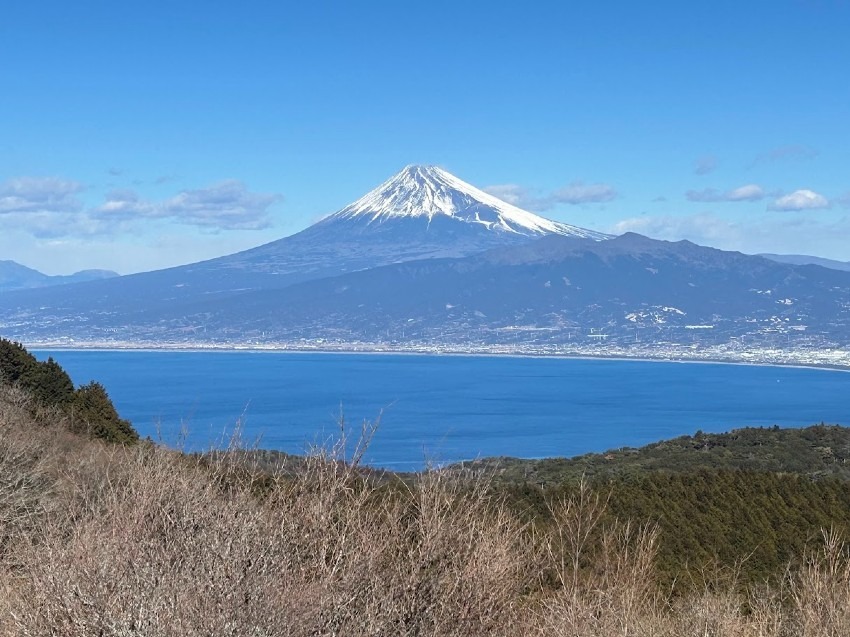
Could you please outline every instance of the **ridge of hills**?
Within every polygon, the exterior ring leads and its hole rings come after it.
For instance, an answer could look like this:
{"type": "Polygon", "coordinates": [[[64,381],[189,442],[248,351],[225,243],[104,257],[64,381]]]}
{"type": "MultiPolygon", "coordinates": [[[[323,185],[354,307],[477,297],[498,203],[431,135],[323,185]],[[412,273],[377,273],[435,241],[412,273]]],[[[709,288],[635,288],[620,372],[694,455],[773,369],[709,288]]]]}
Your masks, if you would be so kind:
{"type": "Polygon", "coordinates": [[[106,279],[118,277],[118,273],[109,270],[97,269],[82,270],[70,275],[48,275],[11,260],[0,260],[0,292],[10,292],[18,290],[49,287],[47,286],[65,285],[106,279]]]}
{"type": "Polygon", "coordinates": [[[799,265],[816,265],[837,270],[850,271],[850,261],[842,261],[809,255],[783,254],[762,253],[758,255],[778,262],[799,265]]]}
{"type": "Polygon", "coordinates": [[[430,343],[497,345],[619,345],[666,343],[705,345],[734,343],[743,339],[766,346],[803,348],[847,345],[850,321],[850,273],[813,266],[782,264],[760,257],[703,247],[686,241],[664,242],[631,233],[604,241],[551,235],[523,245],[495,249],[468,257],[408,261],[293,285],[274,292],[247,292],[226,301],[211,300],[190,306],[176,306],[169,312],[151,312],[139,319],[152,340],[191,335],[222,341],[236,337],[235,325],[244,342],[319,340],[343,342],[430,343]]]}
{"type": "Polygon", "coordinates": [[[850,482],[850,427],[822,423],[802,428],[747,427],[720,433],[707,433],[699,431],[694,434],[663,440],[637,448],[627,447],[563,458],[522,459],[507,457],[485,458],[451,466],[456,469],[493,473],[501,482],[558,484],[572,482],[583,478],[596,481],[633,478],[645,474],[660,472],[669,474],[682,473],[729,471],[787,474],[814,480],[833,479],[850,482]]]}

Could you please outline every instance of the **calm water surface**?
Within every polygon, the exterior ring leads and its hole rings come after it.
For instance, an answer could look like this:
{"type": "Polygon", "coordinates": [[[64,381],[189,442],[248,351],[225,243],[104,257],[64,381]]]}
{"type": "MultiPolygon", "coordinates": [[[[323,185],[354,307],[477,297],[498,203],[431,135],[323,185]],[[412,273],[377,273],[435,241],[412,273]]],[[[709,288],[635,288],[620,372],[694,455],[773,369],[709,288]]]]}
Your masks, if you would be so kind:
{"type": "Polygon", "coordinates": [[[744,426],[803,426],[818,422],[850,424],[850,373],[812,369],[625,361],[488,357],[220,352],[38,351],[39,358],[54,357],[78,384],[94,380],[104,383],[123,417],[129,418],[141,433],[174,445],[185,427],[190,448],[205,448],[227,436],[241,420],[244,437],[268,448],[302,453],[309,444],[326,440],[337,432],[336,423],[341,407],[346,421],[355,427],[382,414],[380,427],[366,457],[371,464],[399,469],[420,468],[426,460],[440,462],[483,456],[509,455],[523,457],[564,456],[642,444],[697,431],[721,431],[744,426]]]}

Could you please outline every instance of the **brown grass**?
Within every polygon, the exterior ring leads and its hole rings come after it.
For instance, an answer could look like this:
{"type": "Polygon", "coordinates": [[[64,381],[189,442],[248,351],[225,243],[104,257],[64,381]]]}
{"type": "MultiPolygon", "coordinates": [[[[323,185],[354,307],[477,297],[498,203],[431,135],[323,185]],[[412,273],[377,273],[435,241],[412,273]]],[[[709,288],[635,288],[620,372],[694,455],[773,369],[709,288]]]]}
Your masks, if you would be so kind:
{"type": "Polygon", "coordinates": [[[583,484],[574,497],[549,504],[554,523],[543,529],[520,523],[481,479],[427,471],[412,484],[375,477],[358,469],[356,456],[342,462],[343,445],[298,462],[298,471],[260,471],[245,465],[244,455],[224,453],[198,458],[146,443],[127,448],[83,440],[48,425],[58,414],[33,415],[25,396],[0,386],[0,635],[142,635],[147,636],[236,635],[474,635],[816,637],[850,636],[850,562],[845,544],[834,532],[824,535],[824,548],[801,557],[799,568],[790,569],[782,590],[761,589],[742,596],[734,575],[706,577],[702,592],[681,599],[659,589],[654,579],[654,561],[660,537],[655,527],[626,522],[605,523],[605,498],[583,484]]]}

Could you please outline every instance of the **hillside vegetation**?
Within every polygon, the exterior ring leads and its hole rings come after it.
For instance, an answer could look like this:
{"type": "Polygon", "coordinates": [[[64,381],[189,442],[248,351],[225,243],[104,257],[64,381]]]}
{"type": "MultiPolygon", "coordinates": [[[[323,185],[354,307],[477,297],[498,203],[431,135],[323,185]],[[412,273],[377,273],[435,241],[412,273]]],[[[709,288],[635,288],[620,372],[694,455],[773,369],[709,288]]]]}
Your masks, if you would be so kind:
{"type": "Polygon", "coordinates": [[[701,470],[713,470],[792,473],[816,479],[832,477],[850,481],[850,428],[823,424],[804,428],[744,428],[725,433],[698,433],[661,441],[638,448],[628,447],[569,458],[550,458],[535,460],[511,458],[489,458],[464,464],[465,469],[497,474],[500,480],[511,482],[529,482],[547,484],[575,481],[581,477],[611,479],[642,475],[653,471],[690,473],[701,470]]]}
{"type": "Polygon", "coordinates": [[[608,498],[608,515],[621,519],[650,520],[657,524],[664,541],[660,543],[656,564],[661,580],[677,590],[695,585],[684,573],[689,569],[720,565],[735,569],[741,584],[780,580],[789,562],[817,539],[821,529],[833,528],[843,533],[850,532],[850,442],[849,428],[822,424],[800,429],[746,428],[718,434],[698,433],[648,445],[574,457],[527,460],[512,458],[484,459],[449,469],[489,476],[498,491],[509,493],[514,507],[529,519],[545,521],[548,515],[547,500],[573,493],[582,479],[608,498]]]}
{"type": "Polygon", "coordinates": [[[550,486],[492,481],[477,473],[437,470],[403,478],[360,471],[356,457],[343,461],[344,444],[297,460],[294,470],[287,457],[265,456],[262,469],[241,449],[191,456],[146,442],[118,443],[75,427],[65,407],[47,406],[19,383],[0,382],[0,635],[239,635],[500,635],[821,637],[850,634],[850,558],[834,522],[842,520],[849,503],[838,481],[768,473],[716,472],[646,473],[630,482],[568,482],[550,486]],[[746,515],[760,516],[775,507],[773,527],[789,524],[799,536],[797,544],[776,547],[786,561],[779,573],[746,581],[732,565],[748,558],[731,534],[746,515]],[[697,538],[668,530],[657,516],[656,501],[677,492],[682,514],[704,506],[716,534],[697,538]],[[678,579],[689,579],[689,586],[671,588],[664,560],[670,551],[679,556],[678,579]],[[819,515],[797,525],[794,511],[807,498],[819,515]]]}
{"type": "Polygon", "coordinates": [[[75,389],[72,380],[62,367],[51,358],[40,362],[20,344],[0,338],[0,382],[19,388],[31,398],[30,408],[35,413],[41,410],[54,410],[69,430],[112,442],[131,443],[138,441],[139,436],[129,421],[120,418],[103,385],[94,381],[75,389]]]}

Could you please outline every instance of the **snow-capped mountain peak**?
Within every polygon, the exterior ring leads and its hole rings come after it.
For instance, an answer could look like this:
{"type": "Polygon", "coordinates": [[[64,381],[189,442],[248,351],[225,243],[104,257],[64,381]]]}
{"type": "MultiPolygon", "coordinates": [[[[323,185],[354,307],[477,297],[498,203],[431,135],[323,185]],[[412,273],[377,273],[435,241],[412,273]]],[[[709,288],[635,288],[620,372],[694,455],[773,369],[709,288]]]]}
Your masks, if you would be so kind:
{"type": "Polygon", "coordinates": [[[608,238],[608,235],[547,219],[507,203],[473,186],[437,166],[409,165],[385,182],[356,201],[330,216],[327,220],[357,220],[381,224],[394,219],[407,218],[426,218],[429,224],[436,217],[453,219],[457,221],[472,224],[497,232],[531,236],[554,234],[599,239],[608,238]]]}

